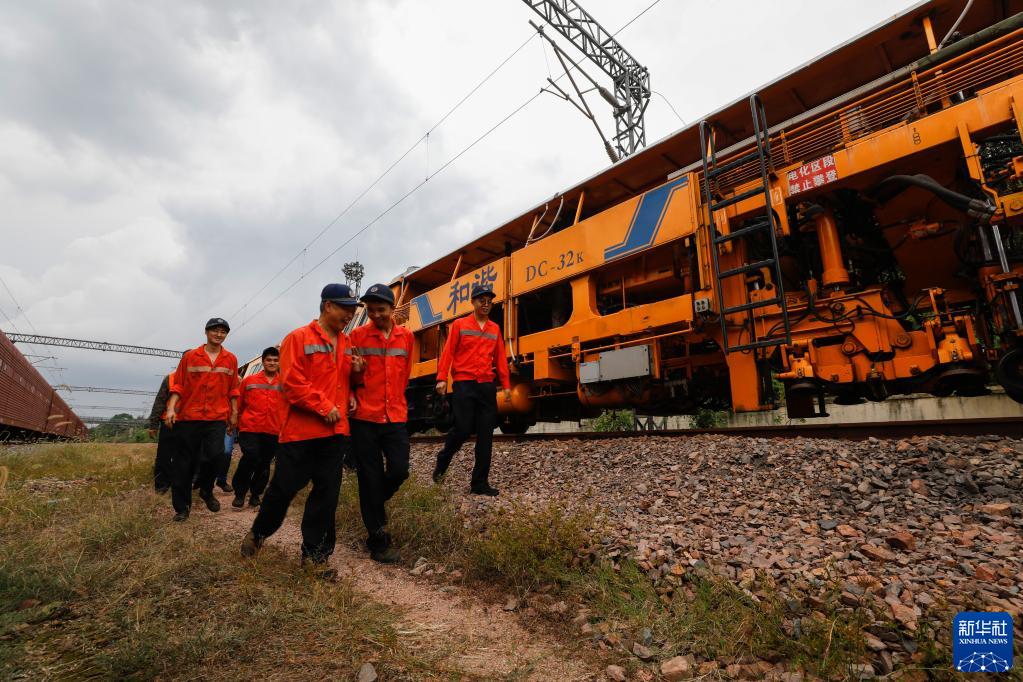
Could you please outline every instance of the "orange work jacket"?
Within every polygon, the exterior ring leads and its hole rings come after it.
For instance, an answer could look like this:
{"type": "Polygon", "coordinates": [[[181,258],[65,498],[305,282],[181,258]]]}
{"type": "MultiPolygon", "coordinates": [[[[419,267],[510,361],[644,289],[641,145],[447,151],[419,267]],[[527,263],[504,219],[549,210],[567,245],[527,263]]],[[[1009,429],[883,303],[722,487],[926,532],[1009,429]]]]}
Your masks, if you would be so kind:
{"type": "Polygon", "coordinates": [[[239,432],[246,432],[278,435],[280,428],[281,408],[283,401],[278,374],[271,379],[261,371],[242,380],[240,386],[239,411],[239,432]]]}
{"type": "Polygon", "coordinates": [[[499,326],[489,319],[481,330],[473,314],[453,321],[438,366],[437,381],[447,381],[450,372],[454,381],[493,382],[495,377],[495,370],[502,388],[510,390],[510,373],[499,326]]]}
{"type": "Polygon", "coordinates": [[[357,404],[355,418],[378,423],[399,423],[407,421],[407,405],[405,393],[411,370],[412,363],[413,333],[406,328],[395,324],[388,338],[371,321],[351,333],[352,353],[365,359],[366,367],[363,373],[352,375],[357,404]]]}
{"type": "Polygon", "coordinates": [[[343,332],[338,334],[336,347],[332,345],[327,335],[320,327],[316,319],[308,325],[294,330],[283,341],[280,348],[280,384],[283,396],[279,439],[281,443],[327,437],[338,434],[346,435],[350,433],[347,413],[350,388],[351,358],[349,340],[343,332]],[[339,420],[333,424],[327,423],[324,418],[336,406],[340,414],[339,420]]]}
{"type": "Polygon", "coordinates": [[[183,355],[177,368],[170,378],[170,393],[178,395],[177,419],[181,421],[228,421],[231,412],[230,398],[237,398],[239,394],[239,381],[236,356],[222,347],[215,363],[211,363],[203,345],[187,352],[183,355]]]}

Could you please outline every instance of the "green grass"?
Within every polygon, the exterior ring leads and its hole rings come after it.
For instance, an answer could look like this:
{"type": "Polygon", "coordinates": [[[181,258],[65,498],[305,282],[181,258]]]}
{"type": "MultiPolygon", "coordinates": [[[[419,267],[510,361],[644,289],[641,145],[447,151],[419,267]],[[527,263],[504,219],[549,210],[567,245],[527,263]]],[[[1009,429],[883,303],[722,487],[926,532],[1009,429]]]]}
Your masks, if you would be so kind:
{"type": "Polygon", "coordinates": [[[85,445],[41,446],[0,455],[0,464],[10,468],[11,479],[0,495],[0,647],[0,677],[67,678],[200,678],[221,670],[238,679],[269,677],[309,678],[350,677],[364,661],[373,660],[384,679],[422,679],[432,677],[436,662],[404,648],[394,630],[395,614],[356,593],[346,583],[324,583],[305,573],[295,560],[268,547],[258,562],[242,562],[235,553],[238,540],[196,523],[172,524],[166,512],[168,501],[146,490],[153,447],[85,445]]]}

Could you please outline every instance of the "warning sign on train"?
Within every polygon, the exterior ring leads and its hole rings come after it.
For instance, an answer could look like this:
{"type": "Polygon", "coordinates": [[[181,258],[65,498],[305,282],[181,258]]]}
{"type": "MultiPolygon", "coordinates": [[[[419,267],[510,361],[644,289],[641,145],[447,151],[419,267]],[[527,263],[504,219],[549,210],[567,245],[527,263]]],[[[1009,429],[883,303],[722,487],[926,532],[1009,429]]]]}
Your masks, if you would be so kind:
{"type": "Polygon", "coordinates": [[[837,180],[838,178],[833,155],[828,155],[804,164],[797,169],[790,171],[787,176],[789,188],[788,192],[790,196],[828,184],[837,180]]]}

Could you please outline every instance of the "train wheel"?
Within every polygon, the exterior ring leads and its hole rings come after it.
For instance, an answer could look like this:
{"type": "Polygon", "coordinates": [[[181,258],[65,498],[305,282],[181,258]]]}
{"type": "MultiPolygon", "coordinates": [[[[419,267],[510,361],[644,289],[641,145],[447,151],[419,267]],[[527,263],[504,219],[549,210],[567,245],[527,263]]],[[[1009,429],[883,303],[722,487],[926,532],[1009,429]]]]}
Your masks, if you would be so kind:
{"type": "Polygon", "coordinates": [[[519,417],[510,416],[501,421],[499,427],[502,433],[508,435],[520,435],[526,433],[530,425],[526,420],[519,417]]]}
{"type": "Polygon", "coordinates": [[[1015,348],[1006,353],[999,361],[996,367],[995,374],[999,383],[1005,390],[1007,395],[1017,402],[1023,403],[1023,349],[1015,348]]]}

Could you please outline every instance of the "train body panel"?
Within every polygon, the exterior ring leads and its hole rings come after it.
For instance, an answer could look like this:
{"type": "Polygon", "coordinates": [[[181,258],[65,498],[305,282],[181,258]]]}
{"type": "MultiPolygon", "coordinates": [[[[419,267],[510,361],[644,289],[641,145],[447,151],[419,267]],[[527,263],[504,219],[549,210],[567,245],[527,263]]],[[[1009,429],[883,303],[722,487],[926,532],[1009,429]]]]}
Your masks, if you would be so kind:
{"type": "Polygon", "coordinates": [[[0,439],[30,437],[82,438],[87,434],[86,427],[43,377],[4,334],[0,331],[0,439]]]}
{"type": "Polygon", "coordinates": [[[960,24],[965,34],[940,47],[935,41],[957,19],[961,4],[936,0],[919,5],[762,89],[760,93],[651,146],[425,268],[409,272],[393,284],[416,339],[410,413],[419,427],[444,424],[444,405],[430,391],[449,321],[471,310],[458,296],[471,280],[492,272],[499,294],[494,313],[506,340],[518,399],[502,406],[503,428],[517,432],[538,420],[574,419],[619,406],[650,414],[679,414],[705,407],[750,411],[775,407],[784,394],[790,417],[821,416],[826,393],[850,404],[909,392],[978,395],[995,379],[1023,403],[1023,248],[1023,19],[1021,3],[977,3],[960,24]]]}

